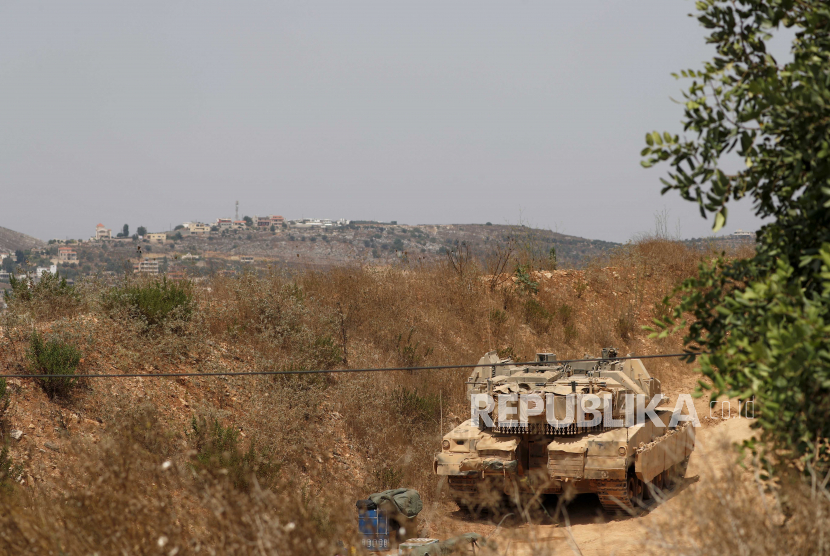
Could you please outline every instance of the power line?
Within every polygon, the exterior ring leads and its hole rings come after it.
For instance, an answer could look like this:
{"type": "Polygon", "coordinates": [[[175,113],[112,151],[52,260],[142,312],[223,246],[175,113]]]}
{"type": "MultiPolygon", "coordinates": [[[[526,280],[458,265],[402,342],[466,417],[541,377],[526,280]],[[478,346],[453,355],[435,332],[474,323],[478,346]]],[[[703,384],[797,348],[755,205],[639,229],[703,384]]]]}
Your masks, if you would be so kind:
{"type": "Polygon", "coordinates": [[[406,367],[364,368],[354,369],[328,369],[277,371],[254,371],[199,373],[200,372],[141,374],[136,373],[118,374],[62,374],[48,375],[26,374],[0,374],[0,378],[48,378],[52,377],[91,378],[164,378],[187,377],[248,376],[268,376],[291,375],[387,372],[445,370],[466,369],[479,367],[524,366],[547,366],[579,362],[591,362],[681,357],[694,357],[703,353],[684,352],[682,353],[600,358],[570,359],[565,360],[521,362],[500,362],[496,363],[406,367]]]}

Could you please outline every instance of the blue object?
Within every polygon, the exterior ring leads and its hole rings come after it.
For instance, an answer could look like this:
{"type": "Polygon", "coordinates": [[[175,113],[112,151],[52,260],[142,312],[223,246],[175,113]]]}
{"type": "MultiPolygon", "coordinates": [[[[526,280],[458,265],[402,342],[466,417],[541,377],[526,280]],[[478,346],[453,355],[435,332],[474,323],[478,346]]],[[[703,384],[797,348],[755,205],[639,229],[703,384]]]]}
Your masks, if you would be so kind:
{"type": "Polygon", "coordinates": [[[361,544],[366,550],[375,552],[388,550],[390,546],[389,537],[388,518],[385,512],[377,509],[373,509],[359,508],[358,513],[359,531],[362,535],[361,544]]]}

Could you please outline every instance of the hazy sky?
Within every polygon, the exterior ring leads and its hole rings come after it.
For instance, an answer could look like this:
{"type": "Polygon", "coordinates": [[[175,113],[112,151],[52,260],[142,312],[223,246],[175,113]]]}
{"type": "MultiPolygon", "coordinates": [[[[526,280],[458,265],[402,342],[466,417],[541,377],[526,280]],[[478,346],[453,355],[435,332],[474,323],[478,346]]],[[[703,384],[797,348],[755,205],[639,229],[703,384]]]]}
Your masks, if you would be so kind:
{"type": "MultiPolygon", "coordinates": [[[[685,0],[528,0],[523,2],[451,1],[156,2],[0,1],[0,225],[41,238],[88,238],[99,221],[116,230],[126,223],[159,231],[186,220],[214,221],[218,216],[232,216],[236,199],[242,215],[281,214],[288,218],[308,217],[393,220],[405,223],[523,222],[581,236],[622,242],[654,227],[654,213],[665,208],[684,238],[709,235],[712,224],[700,218],[696,205],[658,194],[664,168],[645,170],[638,164],[646,130],[680,130],[682,107],[672,102],[682,86],[669,72],[695,66],[711,55],[697,21],[686,16],[695,6],[685,0]]],[[[758,228],[748,206],[731,210],[726,230],[758,228]]]]}

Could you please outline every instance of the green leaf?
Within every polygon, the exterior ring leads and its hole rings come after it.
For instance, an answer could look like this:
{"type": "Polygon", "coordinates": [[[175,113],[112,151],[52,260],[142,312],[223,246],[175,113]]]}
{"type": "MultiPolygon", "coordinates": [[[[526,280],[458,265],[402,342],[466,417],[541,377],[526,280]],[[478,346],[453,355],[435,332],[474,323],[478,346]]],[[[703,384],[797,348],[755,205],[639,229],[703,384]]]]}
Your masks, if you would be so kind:
{"type": "Polygon", "coordinates": [[[715,221],[712,230],[715,234],[722,229],[726,222],[726,218],[724,214],[723,209],[715,215],[715,221]]]}

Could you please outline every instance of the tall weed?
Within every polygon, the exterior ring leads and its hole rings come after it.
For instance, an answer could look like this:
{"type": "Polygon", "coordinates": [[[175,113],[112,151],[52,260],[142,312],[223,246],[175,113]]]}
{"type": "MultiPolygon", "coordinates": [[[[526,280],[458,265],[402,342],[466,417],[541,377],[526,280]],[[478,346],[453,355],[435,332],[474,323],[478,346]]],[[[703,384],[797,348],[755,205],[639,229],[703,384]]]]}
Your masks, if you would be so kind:
{"type": "Polygon", "coordinates": [[[197,470],[206,472],[212,476],[225,475],[235,487],[246,491],[250,489],[255,478],[260,486],[266,487],[276,479],[280,467],[271,461],[267,454],[257,451],[252,441],[246,451],[239,446],[239,431],[231,426],[223,427],[215,417],[196,416],[192,418],[190,435],[196,449],[194,466],[197,470]]]}
{"type": "Polygon", "coordinates": [[[27,353],[31,371],[36,374],[38,383],[50,398],[61,397],[66,397],[77,384],[79,380],[74,376],[82,358],[82,352],[73,345],[58,338],[43,339],[39,332],[35,331],[32,335],[27,353]]]}

